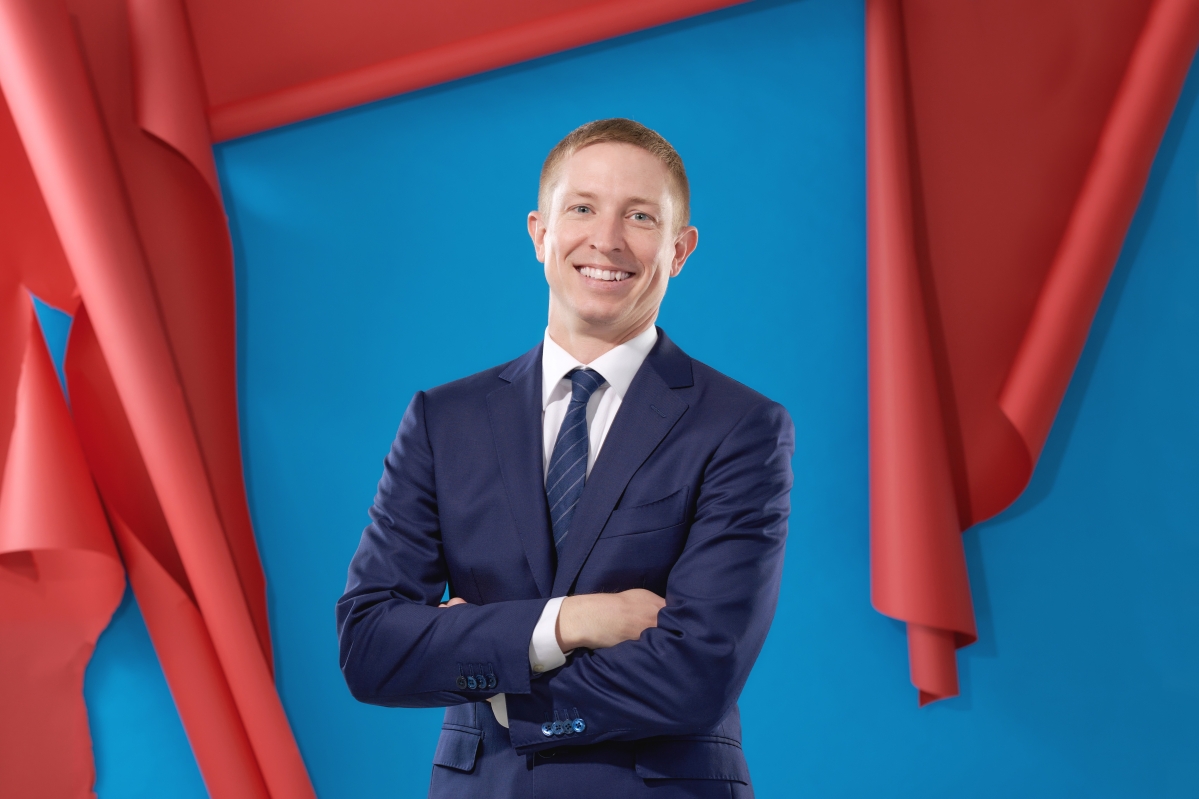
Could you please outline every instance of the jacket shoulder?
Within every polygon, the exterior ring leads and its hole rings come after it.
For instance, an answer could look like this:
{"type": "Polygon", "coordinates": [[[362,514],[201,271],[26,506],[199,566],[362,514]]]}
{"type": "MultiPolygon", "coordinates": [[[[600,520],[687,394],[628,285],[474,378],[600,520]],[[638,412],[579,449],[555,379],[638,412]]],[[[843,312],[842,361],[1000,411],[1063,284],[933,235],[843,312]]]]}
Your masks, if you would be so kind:
{"type": "Polygon", "coordinates": [[[507,383],[499,376],[514,363],[516,359],[470,375],[425,390],[426,401],[437,404],[482,396],[507,383]]]}
{"type": "Polygon", "coordinates": [[[539,364],[540,351],[539,347],[522,356],[474,374],[423,391],[426,417],[448,415],[460,418],[472,412],[485,412],[487,395],[499,388],[506,386],[517,376],[522,375],[539,364]]]}
{"type": "Polygon", "coordinates": [[[784,455],[788,464],[795,447],[795,425],[784,406],[753,389],[703,363],[692,360],[695,379],[693,402],[700,425],[712,431],[722,443],[735,435],[740,447],[747,441],[769,442],[784,455]]]}
{"type": "Polygon", "coordinates": [[[729,413],[739,411],[743,414],[759,406],[775,407],[782,410],[782,405],[729,376],[702,362],[692,358],[691,361],[696,389],[705,403],[712,403],[720,406],[724,412],[729,413]]]}

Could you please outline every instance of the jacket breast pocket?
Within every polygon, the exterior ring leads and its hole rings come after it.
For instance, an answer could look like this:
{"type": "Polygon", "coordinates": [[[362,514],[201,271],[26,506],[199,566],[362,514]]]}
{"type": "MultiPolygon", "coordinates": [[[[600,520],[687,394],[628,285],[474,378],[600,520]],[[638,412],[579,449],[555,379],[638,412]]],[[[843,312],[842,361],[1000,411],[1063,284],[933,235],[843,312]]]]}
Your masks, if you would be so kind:
{"type": "Polygon", "coordinates": [[[621,506],[612,512],[600,535],[601,540],[668,529],[682,524],[685,520],[689,488],[685,487],[668,496],[653,502],[626,508],[621,506]]]}
{"type": "Polygon", "coordinates": [[[634,588],[642,588],[664,596],[669,573],[684,547],[689,527],[686,517],[689,488],[683,488],[664,498],[653,502],[614,510],[596,542],[576,590],[580,592],[616,592],[634,588]]]}

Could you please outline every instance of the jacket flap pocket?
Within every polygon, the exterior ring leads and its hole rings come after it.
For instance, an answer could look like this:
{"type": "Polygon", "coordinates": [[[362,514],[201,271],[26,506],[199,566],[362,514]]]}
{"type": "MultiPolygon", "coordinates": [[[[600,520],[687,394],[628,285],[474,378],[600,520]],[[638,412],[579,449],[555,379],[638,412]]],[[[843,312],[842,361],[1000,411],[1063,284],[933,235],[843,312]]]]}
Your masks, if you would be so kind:
{"type": "Polygon", "coordinates": [[[601,533],[601,537],[612,537],[656,530],[672,527],[685,521],[687,502],[689,489],[685,487],[662,499],[644,505],[617,508],[611,514],[608,522],[601,533]]]}
{"type": "Polygon", "coordinates": [[[474,766],[477,752],[481,739],[481,731],[457,727],[443,727],[433,760],[433,764],[464,771],[471,771],[474,766]]]}
{"type": "Polygon", "coordinates": [[[635,759],[636,772],[643,779],[711,779],[737,781],[749,785],[748,768],[740,746],[732,742],[726,743],[714,740],[664,740],[643,742],[636,748],[635,759]]]}

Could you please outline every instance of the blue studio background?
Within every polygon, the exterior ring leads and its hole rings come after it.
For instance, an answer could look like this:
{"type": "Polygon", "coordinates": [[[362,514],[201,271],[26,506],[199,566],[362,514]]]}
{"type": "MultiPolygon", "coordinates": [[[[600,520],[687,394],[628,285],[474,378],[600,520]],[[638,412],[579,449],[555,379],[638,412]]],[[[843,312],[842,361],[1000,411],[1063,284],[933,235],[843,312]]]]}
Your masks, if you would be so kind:
{"type": "MultiPolygon", "coordinates": [[[[320,797],[424,796],[441,711],[380,709],[353,702],[338,672],[333,612],[398,418],[414,392],[508,360],[536,344],[544,327],[547,289],[524,230],[542,158],[560,136],[590,118],[631,116],[661,131],[683,153],[692,180],[701,247],[668,294],[660,322],[687,352],[786,404],[799,426],[792,524],[781,601],[771,635],[742,698],[746,749],[759,797],[1193,797],[1199,794],[1199,602],[1197,517],[1199,356],[1199,74],[1189,80],[1081,362],[1031,487],[1010,511],[965,535],[982,640],[959,655],[963,696],[920,710],[908,678],[904,630],[869,604],[866,368],[863,11],[860,0],[761,1],[224,144],[216,151],[236,248],[242,433],[250,503],[267,578],[279,689],[320,797]]],[[[207,795],[135,603],[128,595],[95,652],[86,683],[101,799],[207,795]]],[[[68,320],[43,306],[38,311],[56,353],[68,320]]]]}

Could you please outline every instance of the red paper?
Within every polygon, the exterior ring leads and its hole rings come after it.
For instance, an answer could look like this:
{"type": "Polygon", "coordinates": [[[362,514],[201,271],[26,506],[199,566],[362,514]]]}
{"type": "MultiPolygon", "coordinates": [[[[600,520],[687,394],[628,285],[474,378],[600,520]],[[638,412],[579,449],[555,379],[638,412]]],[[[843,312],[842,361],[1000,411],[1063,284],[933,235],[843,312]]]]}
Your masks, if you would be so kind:
{"type": "Polygon", "coordinates": [[[948,4],[931,0],[870,0],[867,7],[869,326],[873,601],[879,611],[908,622],[912,675],[922,703],[958,694],[954,650],[976,640],[961,531],[1004,510],[1025,488],[1053,421],[1147,179],[1149,170],[1199,41],[1199,3],[1194,0],[1069,0],[1047,3],[1030,0],[948,4]]]}

